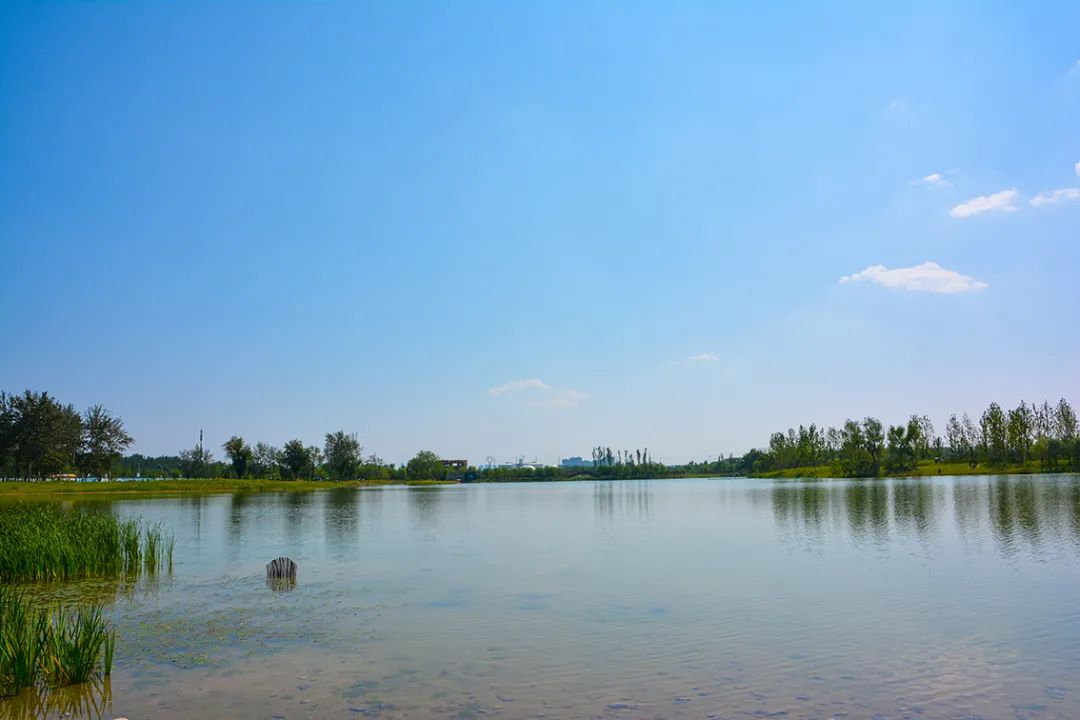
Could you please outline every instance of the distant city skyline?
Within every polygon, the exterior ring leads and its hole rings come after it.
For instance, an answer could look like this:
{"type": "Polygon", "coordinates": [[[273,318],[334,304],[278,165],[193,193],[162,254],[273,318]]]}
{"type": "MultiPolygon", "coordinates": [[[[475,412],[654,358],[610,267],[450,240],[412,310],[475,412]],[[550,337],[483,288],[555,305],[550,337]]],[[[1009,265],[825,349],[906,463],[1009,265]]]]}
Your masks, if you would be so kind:
{"type": "Polygon", "coordinates": [[[367,452],[400,464],[421,449],[473,462],[524,455],[551,464],[597,445],[644,449],[668,463],[740,453],[767,444],[770,432],[812,421],[822,427],[873,414],[888,423],[927,413],[939,428],[951,412],[979,413],[990,402],[1080,400],[1080,336],[1074,331],[1080,266],[1080,5],[833,4],[783,7],[744,5],[294,3],[11,3],[0,7],[0,260],[7,271],[0,287],[0,390],[42,389],[81,408],[99,402],[121,416],[143,455],[173,454],[196,443],[200,427],[215,455],[232,434],[280,445],[295,436],[312,445],[339,428],[358,435],[367,452]]]}

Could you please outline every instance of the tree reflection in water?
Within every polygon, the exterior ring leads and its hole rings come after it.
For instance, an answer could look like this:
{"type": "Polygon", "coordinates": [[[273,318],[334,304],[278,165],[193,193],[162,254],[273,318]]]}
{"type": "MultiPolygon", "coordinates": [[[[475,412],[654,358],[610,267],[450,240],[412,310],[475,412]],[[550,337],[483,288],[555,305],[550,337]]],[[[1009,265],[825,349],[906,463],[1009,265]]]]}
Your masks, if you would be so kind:
{"type": "Polygon", "coordinates": [[[818,541],[830,530],[846,532],[857,542],[885,542],[891,537],[912,537],[923,543],[940,531],[950,509],[961,538],[977,538],[981,528],[988,527],[1000,551],[1009,554],[1024,546],[1033,552],[1048,544],[1070,543],[1080,550],[1080,475],[1044,475],[1036,476],[988,476],[948,478],[777,481],[769,488],[776,525],[794,532],[804,541],[818,541]]]}

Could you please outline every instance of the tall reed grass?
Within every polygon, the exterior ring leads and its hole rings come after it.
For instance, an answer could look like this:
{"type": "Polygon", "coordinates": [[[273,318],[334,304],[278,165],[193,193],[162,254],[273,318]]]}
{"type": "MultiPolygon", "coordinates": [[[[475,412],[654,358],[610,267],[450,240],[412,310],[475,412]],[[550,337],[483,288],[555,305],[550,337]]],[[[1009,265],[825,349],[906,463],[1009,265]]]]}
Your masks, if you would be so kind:
{"type": "Polygon", "coordinates": [[[53,687],[69,686],[111,674],[115,641],[115,635],[105,618],[101,607],[93,605],[72,610],[62,607],[48,611],[33,606],[24,593],[0,586],[0,695],[15,695],[27,687],[43,684],[53,687]]]}
{"type": "Polygon", "coordinates": [[[153,574],[165,568],[171,569],[174,539],[162,526],[135,519],[121,519],[108,512],[89,511],[52,504],[17,504],[0,508],[0,581],[34,581],[67,580],[93,576],[153,574]]]}

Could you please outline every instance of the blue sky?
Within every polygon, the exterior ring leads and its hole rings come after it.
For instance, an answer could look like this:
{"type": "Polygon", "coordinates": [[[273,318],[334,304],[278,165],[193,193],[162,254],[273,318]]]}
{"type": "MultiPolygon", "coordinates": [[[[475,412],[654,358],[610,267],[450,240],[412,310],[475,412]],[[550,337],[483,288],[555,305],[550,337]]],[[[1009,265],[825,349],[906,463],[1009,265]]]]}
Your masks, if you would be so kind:
{"type": "Polygon", "coordinates": [[[912,412],[927,413],[942,427],[948,412],[1064,396],[1080,403],[1080,285],[1080,6],[1075,3],[802,3],[732,6],[716,3],[8,3],[0,9],[0,387],[45,389],[81,407],[98,401],[123,416],[142,453],[171,453],[193,444],[201,427],[216,446],[232,434],[280,443],[296,435],[313,444],[338,427],[357,433],[367,449],[399,462],[421,448],[478,461],[522,455],[552,462],[599,444],[649,450],[667,461],[746,451],[778,428],[811,421],[826,425],[872,413],[895,423],[912,412]]]}

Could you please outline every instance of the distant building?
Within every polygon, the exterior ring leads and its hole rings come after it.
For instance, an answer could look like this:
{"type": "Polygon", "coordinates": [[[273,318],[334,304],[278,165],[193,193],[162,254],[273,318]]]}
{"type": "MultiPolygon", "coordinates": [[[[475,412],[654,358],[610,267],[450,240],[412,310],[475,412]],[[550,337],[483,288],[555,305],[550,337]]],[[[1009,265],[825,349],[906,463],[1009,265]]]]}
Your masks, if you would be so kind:
{"type": "Polygon", "coordinates": [[[564,469],[586,467],[593,465],[592,460],[588,461],[579,456],[575,456],[573,457],[565,458],[560,461],[559,467],[564,469]]]}

